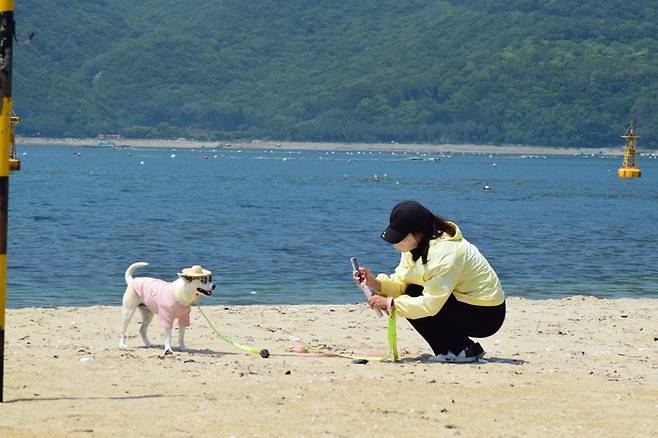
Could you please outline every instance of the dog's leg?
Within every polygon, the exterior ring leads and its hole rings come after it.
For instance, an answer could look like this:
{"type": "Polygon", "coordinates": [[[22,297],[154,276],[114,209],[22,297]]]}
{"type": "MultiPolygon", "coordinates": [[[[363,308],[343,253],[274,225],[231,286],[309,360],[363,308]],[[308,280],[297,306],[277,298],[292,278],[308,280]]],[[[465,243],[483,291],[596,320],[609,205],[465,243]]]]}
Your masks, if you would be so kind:
{"type": "Polygon", "coordinates": [[[172,329],[170,328],[164,328],[164,334],[165,332],[164,340],[165,348],[164,353],[165,355],[172,354],[173,354],[173,351],[171,345],[171,335],[172,329]]]}
{"type": "Polygon", "coordinates": [[[134,313],[136,309],[140,303],[138,295],[136,294],[129,285],[123,295],[122,305],[123,325],[122,330],[120,336],[119,344],[119,348],[126,348],[126,340],[125,342],[127,328],[134,313]]]}
{"type": "Polygon", "coordinates": [[[184,338],[186,326],[179,326],[179,349],[181,350],[185,350],[186,348],[184,342],[184,338]]]}
{"type": "Polygon", "coordinates": [[[143,341],[145,347],[151,347],[151,344],[148,339],[147,334],[148,327],[151,322],[153,318],[153,314],[149,308],[145,306],[141,306],[139,307],[142,317],[142,324],[139,331],[143,341]]]}

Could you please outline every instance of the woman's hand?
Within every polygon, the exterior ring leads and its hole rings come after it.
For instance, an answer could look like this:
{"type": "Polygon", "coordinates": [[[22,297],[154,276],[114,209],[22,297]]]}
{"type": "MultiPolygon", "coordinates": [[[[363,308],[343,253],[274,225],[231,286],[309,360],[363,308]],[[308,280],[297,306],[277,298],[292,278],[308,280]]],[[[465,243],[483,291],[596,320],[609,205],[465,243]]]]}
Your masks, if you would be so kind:
{"type": "Polygon", "coordinates": [[[389,305],[389,301],[388,297],[383,296],[379,295],[373,295],[368,298],[368,304],[372,309],[387,310],[389,305]]]}
{"type": "Polygon", "coordinates": [[[372,274],[367,268],[361,267],[357,270],[353,270],[353,280],[357,285],[364,284],[374,291],[381,292],[381,284],[372,274]]]}

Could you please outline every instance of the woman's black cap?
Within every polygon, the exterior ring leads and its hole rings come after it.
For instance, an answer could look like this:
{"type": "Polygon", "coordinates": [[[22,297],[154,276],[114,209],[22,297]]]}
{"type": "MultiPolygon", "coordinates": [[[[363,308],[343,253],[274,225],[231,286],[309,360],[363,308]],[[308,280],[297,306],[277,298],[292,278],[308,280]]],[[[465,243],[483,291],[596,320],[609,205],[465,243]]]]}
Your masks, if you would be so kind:
{"type": "Polygon", "coordinates": [[[400,242],[410,233],[424,232],[430,228],[432,223],[432,213],[418,202],[409,200],[398,203],[392,210],[389,221],[389,226],[381,233],[381,238],[390,243],[395,244],[400,242]]]}

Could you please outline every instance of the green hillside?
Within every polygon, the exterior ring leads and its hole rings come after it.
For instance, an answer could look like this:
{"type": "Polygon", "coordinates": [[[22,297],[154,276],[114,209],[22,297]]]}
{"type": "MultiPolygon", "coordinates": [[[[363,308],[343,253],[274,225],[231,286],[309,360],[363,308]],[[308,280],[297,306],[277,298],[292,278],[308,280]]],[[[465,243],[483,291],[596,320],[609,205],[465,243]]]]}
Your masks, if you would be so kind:
{"type": "Polygon", "coordinates": [[[619,144],[629,118],[637,117],[641,146],[656,148],[658,137],[658,2],[610,0],[362,0],[358,1],[308,0],[271,1],[197,0],[190,2],[107,0],[58,0],[50,1],[22,0],[15,5],[19,41],[33,31],[37,34],[29,44],[16,43],[14,63],[14,107],[23,120],[18,134],[48,136],[94,136],[100,132],[119,132],[128,137],[183,137],[203,139],[257,138],[322,141],[374,141],[484,143],[598,147],[619,144]]]}

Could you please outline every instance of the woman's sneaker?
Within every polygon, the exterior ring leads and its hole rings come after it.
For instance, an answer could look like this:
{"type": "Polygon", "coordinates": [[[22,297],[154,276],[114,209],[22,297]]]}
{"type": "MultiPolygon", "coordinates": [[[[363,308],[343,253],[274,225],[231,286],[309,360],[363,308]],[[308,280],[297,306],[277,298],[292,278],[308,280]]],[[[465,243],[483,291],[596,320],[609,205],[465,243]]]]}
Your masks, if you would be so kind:
{"type": "Polygon", "coordinates": [[[428,359],[433,362],[452,363],[467,363],[479,361],[486,353],[485,352],[479,343],[474,343],[464,349],[457,355],[449,351],[447,354],[439,354],[433,357],[428,359]]]}

